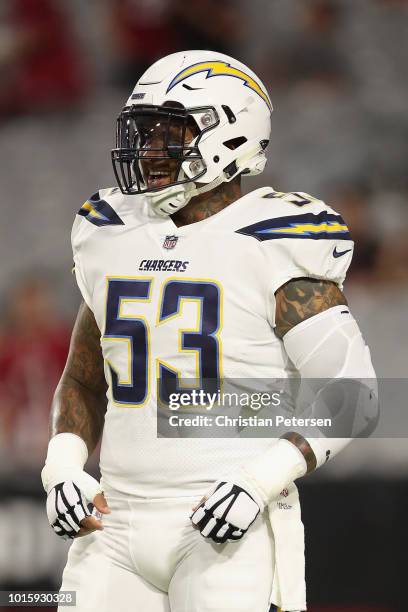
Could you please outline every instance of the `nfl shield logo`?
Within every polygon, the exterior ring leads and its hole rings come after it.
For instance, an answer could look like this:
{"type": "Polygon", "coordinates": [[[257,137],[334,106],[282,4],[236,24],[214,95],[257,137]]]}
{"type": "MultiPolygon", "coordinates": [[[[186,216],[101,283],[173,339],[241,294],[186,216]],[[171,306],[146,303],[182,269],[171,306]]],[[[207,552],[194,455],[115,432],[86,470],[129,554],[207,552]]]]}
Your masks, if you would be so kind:
{"type": "Polygon", "coordinates": [[[178,239],[178,237],[174,235],[168,235],[170,236],[166,236],[162,247],[168,250],[172,249],[176,246],[178,239]]]}

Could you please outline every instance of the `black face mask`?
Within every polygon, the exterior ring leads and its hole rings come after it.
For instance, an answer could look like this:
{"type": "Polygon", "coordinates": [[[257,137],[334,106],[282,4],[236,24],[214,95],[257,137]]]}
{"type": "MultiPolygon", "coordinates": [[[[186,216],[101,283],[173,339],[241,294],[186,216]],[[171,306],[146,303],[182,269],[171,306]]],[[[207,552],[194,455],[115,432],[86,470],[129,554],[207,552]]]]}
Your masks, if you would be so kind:
{"type": "Polygon", "coordinates": [[[198,145],[203,134],[219,124],[218,115],[213,107],[203,107],[191,109],[168,106],[135,105],[123,109],[117,120],[116,148],[112,150],[112,162],[116,178],[121,191],[126,194],[137,194],[157,191],[166,187],[198,180],[206,171],[198,145]],[[192,115],[198,113],[202,113],[209,110],[213,113],[217,123],[200,131],[192,115]],[[191,162],[190,170],[191,178],[185,176],[181,169],[184,162],[191,162]]]}

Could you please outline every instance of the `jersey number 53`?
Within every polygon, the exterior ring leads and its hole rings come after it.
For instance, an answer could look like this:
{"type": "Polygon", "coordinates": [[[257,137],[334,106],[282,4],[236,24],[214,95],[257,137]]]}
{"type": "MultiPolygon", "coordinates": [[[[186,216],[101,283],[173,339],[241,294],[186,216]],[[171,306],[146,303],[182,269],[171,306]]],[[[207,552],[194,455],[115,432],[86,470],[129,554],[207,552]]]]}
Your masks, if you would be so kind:
{"type": "MultiPolygon", "coordinates": [[[[179,329],[180,345],[178,349],[182,352],[195,352],[197,359],[197,369],[194,386],[189,387],[184,384],[180,372],[157,358],[158,370],[158,398],[167,404],[169,394],[175,392],[187,392],[192,389],[203,388],[214,390],[220,378],[220,338],[222,289],[215,281],[195,279],[169,279],[163,284],[158,305],[156,325],[166,324],[169,320],[181,315],[182,306],[185,301],[197,303],[198,320],[197,329],[179,329]]],[[[150,344],[150,322],[145,316],[126,313],[126,303],[147,303],[151,301],[153,279],[139,278],[107,277],[106,321],[103,341],[126,343],[128,376],[122,380],[117,371],[110,361],[106,360],[110,374],[112,398],[116,404],[127,406],[141,407],[147,402],[151,385],[150,362],[152,358],[150,344]]]]}

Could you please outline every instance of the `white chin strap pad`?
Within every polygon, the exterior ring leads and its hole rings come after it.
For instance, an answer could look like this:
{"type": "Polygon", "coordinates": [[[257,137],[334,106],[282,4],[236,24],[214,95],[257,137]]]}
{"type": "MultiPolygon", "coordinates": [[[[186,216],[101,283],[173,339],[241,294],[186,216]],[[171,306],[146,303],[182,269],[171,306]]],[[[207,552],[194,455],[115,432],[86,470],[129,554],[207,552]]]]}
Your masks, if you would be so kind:
{"type": "Polygon", "coordinates": [[[156,192],[146,193],[145,196],[153,210],[160,216],[165,217],[175,213],[186,205],[193,196],[188,193],[192,191],[192,184],[187,183],[168,187],[156,192]]]}
{"type": "MultiPolygon", "coordinates": [[[[354,404],[349,406],[350,413],[358,411],[357,426],[353,431],[358,436],[361,432],[361,426],[358,422],[360,416],[369,418],[378,413],[378,390],[375,372],[371,360],[370,351],[363,338],[357,323],[347,307],[342,305],[331,308],[308,319],[294,327],[284,336],[283,341],[287,353],[303,379],[308,379],[315,387],[316,399],[312,408],[314,416],[321,416],[319,412],[324,404],[337,399],[343,392],[342,383],[348,396],[354,404]],[[348,392],[353,383],[359,390],[358,394],[348,392]]],[[[352,437],[342,438],[326,437],[322,434],[316,438],[312,437],[307,439],[316,456],[318,467],[331,458],[351,442],[352,437]]],[[[334,423],[334,436],[336,431],[334,423]]]]}
{"type": "Polygon", "coordinates": [[[145,196],[153,209],[159,216],[165,217],[175,213],[182,208],[187,205],[190,200],[197,195],[203,194],[212,190],[219,186],[226,179],[223,175],[208,184],[198,187],[192,182],[185,183],[164,188],[156,192],[146,193],[145,196]]]}

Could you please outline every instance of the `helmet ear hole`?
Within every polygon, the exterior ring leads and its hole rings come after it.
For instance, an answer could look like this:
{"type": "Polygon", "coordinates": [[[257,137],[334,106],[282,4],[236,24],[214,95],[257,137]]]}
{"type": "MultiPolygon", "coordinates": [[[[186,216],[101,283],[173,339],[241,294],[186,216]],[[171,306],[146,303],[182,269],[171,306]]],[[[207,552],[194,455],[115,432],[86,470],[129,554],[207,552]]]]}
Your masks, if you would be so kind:
{"type": "Polygon", "coordinates": [[[225,105],[222,105],[222,107],[227,117],[230,124],[235,123],[236,121],[236,117],[232,110],[229,106],[225,105]]]}
{"type": "Polygon", "coordinates": [[[247,142],[247,138],[243,136],[240,136],[223,142],[223,145],[227,147],[228,149],[233,150],[237,149],[240,146],[246,142],[247,142]]]}

